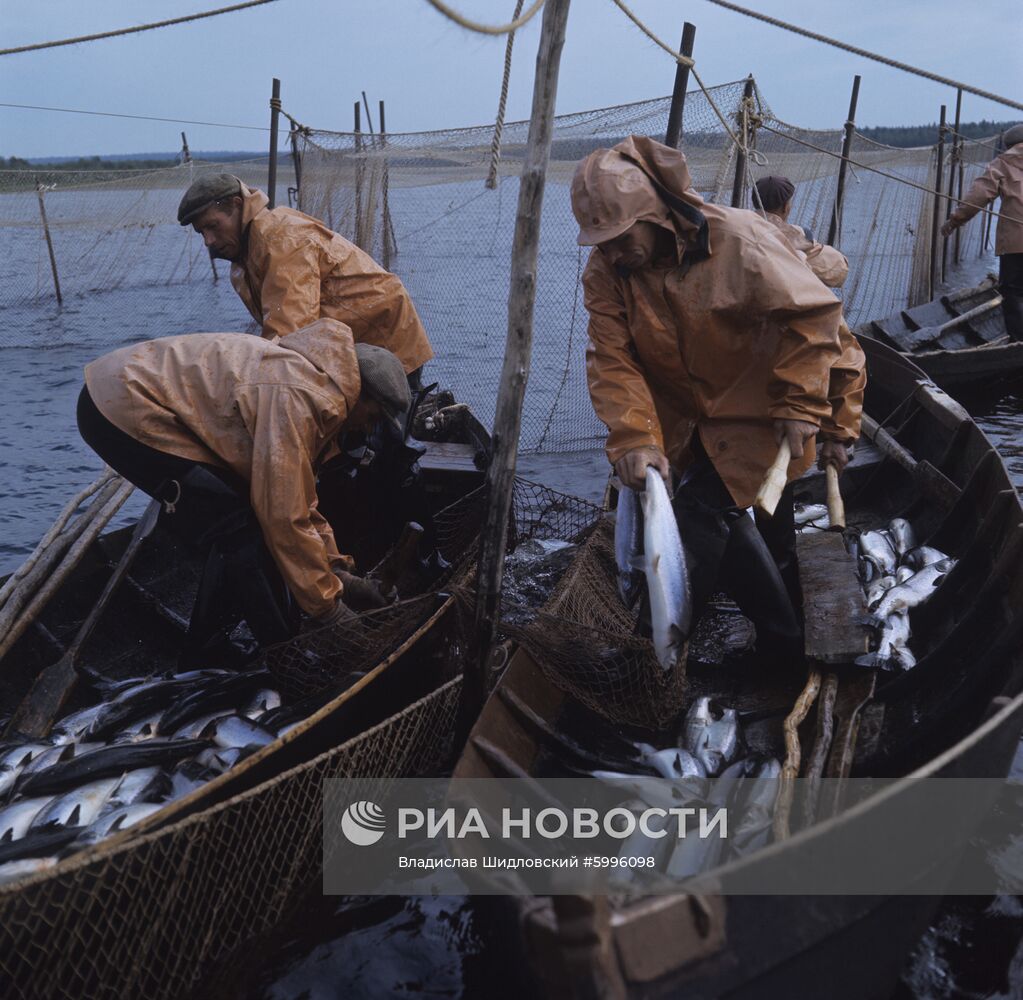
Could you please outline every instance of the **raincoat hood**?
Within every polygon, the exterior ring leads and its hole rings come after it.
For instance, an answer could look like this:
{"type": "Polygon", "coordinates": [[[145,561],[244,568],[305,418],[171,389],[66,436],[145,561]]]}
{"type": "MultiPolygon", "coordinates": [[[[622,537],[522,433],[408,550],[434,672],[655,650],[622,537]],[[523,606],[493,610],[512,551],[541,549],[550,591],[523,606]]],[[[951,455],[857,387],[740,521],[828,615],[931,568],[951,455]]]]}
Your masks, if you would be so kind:
{"type": "Polygon", "coordinates": [[[241,196],[243,200],[242,213],[242,225],[245,229],[261,211],[269,206],[269,198],[264,192],[258,189],[249,187],[241,181],[241,196]]]}

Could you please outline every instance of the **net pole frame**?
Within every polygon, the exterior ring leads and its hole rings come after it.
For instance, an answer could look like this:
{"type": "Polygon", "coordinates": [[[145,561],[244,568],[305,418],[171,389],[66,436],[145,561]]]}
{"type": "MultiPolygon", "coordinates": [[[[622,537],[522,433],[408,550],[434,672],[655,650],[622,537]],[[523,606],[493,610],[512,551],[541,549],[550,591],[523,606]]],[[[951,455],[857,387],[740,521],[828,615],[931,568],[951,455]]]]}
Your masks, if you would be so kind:
{"type": "Polygon", "coordinates": [[[272,85],[270,128],[268,173],[268,187],[269,209],[273,209],[276,204],[276,196],[278,156],[277,152],[279,125],[281,85],[279,78],[272,78],[272,85]]]}
{"type": "Polygon", "coordinates": [[[853,139],[855,135],[855,119],[857,108],[861,76],[855,74],[853,82],[847,119],[844,127],[845,131],[842,149],[842,158],[840,162],[837,182],[835,203],[829,227],[827,243],[836,247],[841,228],[845,186],[848,165],[853,139]]]}
{"type": "Polygon", "coordinates": [[[947,115],[947,107],[943,103],[940,107],[940,115],[936,153],[935,174],[930,247],[929,290],[929,300],[933,300],[939,280],[940,266],[940,257],[938,249],[939,237],[939,224],[941,216],[943,169],[947,115]]]}
{"type": "MultiPolygon", "coordinates": [[[[963,91],[960,87],[957,91],[955,114],[951,147],[952,155],[950,159],[947,183],[947,196],[944,208],[944,221],[947,222],[951,215],[956,172],[956,165],[962,146],[962,140],[960,134],[961,115],[963,91]]],[[[949,237],[942,237],[941,274],[942,282],[946,281],[949,237]]]]}
{"type": "MultiPolygon", "coordinates": [[[[684,109],[690,72],[690,64],[678,62],[676,66],[675,78],[665,135],[665,144],[677,150],[681,141],[684,109]]],[[[681,55],[691,59],[694,49],[696,26],[686,20],[684,24],[679,50],[681,55]]]]}
{"type": "Polygon", "coordinates": [[[748,115],[749,103],[753,98],[754,80],[751,73],[746,79],[744,86],[742,106],[740,116],[740,133],[743,145],[737,149],[735,172],[731,200],[731,207],[741,207],[744,192],[747,160],[745,149],[749,141],[749,119],[748,115]]]}

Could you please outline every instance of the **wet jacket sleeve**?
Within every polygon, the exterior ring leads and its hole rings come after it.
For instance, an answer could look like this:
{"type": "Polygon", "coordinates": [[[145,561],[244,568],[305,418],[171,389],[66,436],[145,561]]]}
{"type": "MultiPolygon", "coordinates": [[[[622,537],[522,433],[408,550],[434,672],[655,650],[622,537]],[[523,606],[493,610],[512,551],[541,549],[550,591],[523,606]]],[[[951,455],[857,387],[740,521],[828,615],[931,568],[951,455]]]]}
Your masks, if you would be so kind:
{"type": "Polygon", "coordinates": [[[968,221],[998,197],[1000,189],[1000,161],[996,159],[976,178],[968,191],[950,217],[957,225],[961,225],[968,221]]]}
{"type": "Polygon", "coordinates": [[[629,329],[620,284],[594,252],[583,276],[584,302],[589,314],[589,337],[586,352],[587,378],[592,404],[598,417],[608,428],[606,449],[609,460],[614,463],[632,449],[648,446],[664,449],[663,436],[649,387],[636,357],[629,329]]]}
{"type": "Polygon", "coordinates": [[[819,280],[829,288],[841,287],[847,278],[849,269],[847,258],[835,248],[825,244],[807,241],[807,246],[804,250],[808,265],[819,280]]]}
{"type": "Polygon", "coordinates": [[[840,329],[841,356],[831,369],[829,384],[829,400],[832,412],[821,421],[821,438],[851,445],[860,435],[863,400],[867,380],[864,352],[843,319],[840,329]]]}
{"type": "Polygon", "coordinates": [[[320,249],[314,239],[302,238],[285,242],[272,249],[260,291],[262,310],[262,335],[267,339],[288,334],[307,326],[321,317],[320,249]]]}
{"type": "Polygon", "coordinates": [[[841,318],[841,304],[804,264],[800,257],[778,237],[766,238],[748,242],[740,258],[745,274],[739,308],[741,314],[767,318],[781,327],[781,334],[773,360],[769,391],[772,401],[768,409],[769,418],[801,420],[819,425],[831,412],[829,397],[830,369],[840,355],[838,328],[841,318]]]}
{"type": "Polygon", "coordinates": [[[317,436],[316,420],[307,394],[286,386],[262,385],[257,388],[253,413],[244,414],[252,432],[253,446],[250,499],[271,555],[300,606],[310,615],[319,616],[331,610],[342,589],[341,583],[331,570],[330,561],[337,548],[329,527],[316,509],[316,492],[311,447],[317,436]],[[331,545],[324,537],[329,532],[331,545]]]}

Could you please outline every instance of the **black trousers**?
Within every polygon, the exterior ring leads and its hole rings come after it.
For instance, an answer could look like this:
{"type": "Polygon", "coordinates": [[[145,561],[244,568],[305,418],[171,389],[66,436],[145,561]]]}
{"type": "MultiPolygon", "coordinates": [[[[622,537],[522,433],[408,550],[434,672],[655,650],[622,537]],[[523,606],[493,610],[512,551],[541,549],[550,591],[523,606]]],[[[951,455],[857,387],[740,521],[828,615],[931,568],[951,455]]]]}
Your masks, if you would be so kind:
{"type": "Polygon", "coordinates": [[[98,409],[85,386],[78,400],[77,417],[81,436],[106,463],[141,490],[166,505],[160,521],[184,541],[197,545],[207,558],[192,613],[184,661],[198,659],[211,640],[218,641],[243,617],[260,644],[276,643],[293,635],[298,617],[290,595],[262,537],[262,531],[249,502],[249,484],[229,470],[166,453],[143,444],[111,423],[98,409]]]}
{"type": "Polygon", "coordinates": [[[783,494],[775,518],[762,520],[763,533],[744,508],[738,508],[697,438],[693,440],[694,462],[688,467],[675,494],[674,503],[680,535],[688,556],[695,615],[699,615],[714,592],[720,589],[732,597],[757,629],[757,650],[769,656],[798,657],[802,654],[802,628],[779,561],[795,576],[794,516],[791,487],[783,494]]]}
{"type": "Polygon", "coordinates": [[[1023,253],[1003,254],[999,259],[999,287],[1002,298],[1002,309],[1007,333],[1011,341],[1018,342],[1023,341],[1023,253]]]}

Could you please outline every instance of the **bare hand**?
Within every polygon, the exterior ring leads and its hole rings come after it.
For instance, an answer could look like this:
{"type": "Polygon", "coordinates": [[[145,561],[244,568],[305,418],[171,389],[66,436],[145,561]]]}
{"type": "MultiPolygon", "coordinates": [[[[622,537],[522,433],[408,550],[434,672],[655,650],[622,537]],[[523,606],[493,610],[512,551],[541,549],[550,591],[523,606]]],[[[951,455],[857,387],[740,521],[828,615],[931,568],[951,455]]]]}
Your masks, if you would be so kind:
{"type": "Polygon", "coordinates": [[[637,491],[642,491],[645,487],[647,466],[653,466],[659,473],[670,488],[670,467],[667,457],[659,448],[647,446],[633,449],[620,458],[614,465],[615,472],[623,485],[637,491]]]}
{"type": "Polygon", "coordinates": [[[787,438],[792,458],[797,459],[803,456],[805,442],[814,437],[818,432],[818,426],[805,421],[788,419],[774,421],[774,434],[776,442],[780,445],[783,439],[787,438]]]}
{"type": "Polygon", "coordinates": [[[949,237],[958,227],[957,223],[951,218],[941,226],[940,231],[943,237],[949,237]]]}
{"type": "Polygon", "coordinates": [[[821,443],[818,454],[818,467],[823,471],[829,463],[836,467],[839,474],[843,472],[850,459],[849,447],[841,442],[826,440],[821,443]]]}
{"type": "Polygon", "coordinates": [[[341,582],[343,587],[343,599],[346,604],[357,611],[362,611],[385,607],[391,602],[382,592],[377,582],[369,578],[360,577],[345,571],[336,571],[335,574],[341,582]]]}

